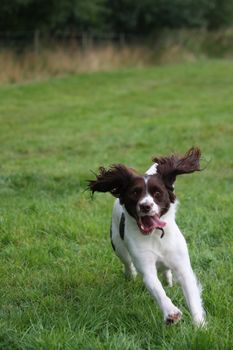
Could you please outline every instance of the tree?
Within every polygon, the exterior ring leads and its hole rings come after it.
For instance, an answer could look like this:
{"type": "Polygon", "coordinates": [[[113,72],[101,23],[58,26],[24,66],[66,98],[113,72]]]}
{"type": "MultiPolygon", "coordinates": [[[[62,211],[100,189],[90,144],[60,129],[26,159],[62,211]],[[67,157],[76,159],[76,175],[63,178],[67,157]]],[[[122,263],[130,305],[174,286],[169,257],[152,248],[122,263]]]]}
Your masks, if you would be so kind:
{"type": "Polygon", "coordinates": [[[69,30],[74,29],[78,31],[94,29],[97,30],[104,30],[106,21],[105,20],[106,13],[107,11],[106,0],[10,0],[1,0],[0,25],[0,30],[4,32],[9,31],[23,31],[27,30],[32,31],[38,29],[44,32],[47,32],[59,30],[69,30]]]}

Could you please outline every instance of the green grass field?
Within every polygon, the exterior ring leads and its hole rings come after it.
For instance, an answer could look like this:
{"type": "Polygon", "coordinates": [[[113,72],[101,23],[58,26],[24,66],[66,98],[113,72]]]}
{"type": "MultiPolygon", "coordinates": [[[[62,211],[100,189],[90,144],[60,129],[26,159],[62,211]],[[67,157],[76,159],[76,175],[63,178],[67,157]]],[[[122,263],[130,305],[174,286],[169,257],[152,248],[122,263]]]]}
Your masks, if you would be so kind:
{"type": "Polygon", "coordinates": [[[55,349],[78,349],[82,350],[109,349],[133,350],[146,349],[206,349],[233,350],[232,329],[233,257],[232,210],[233,196],[232,179],[233,61],[204,61],[194,64],[176,65],[73,76],[45,81],[0,87],[0,137],[1,141],[0,166],[0,350],[55,349]],[[203,166],[208,166],[203,172],[181,177],[177,180],[176,192],[181,204],[177,217],[177,221],[188,242],[193,267],[204,288],[203,297],[209,325],[206,330],[194,328],[180,288],[177,284],[171,289],[165,287],[168,294],[183,312],[183,321],[173,327],[168,327],[163,324],[161,313],[139,278],[134,282],[125,281],[120,263],[113,253],[109,239],[109,228],[113,199],[110,195],[96,194],[94,200],[85,192],[86,180],[93,177],[91,170],[96,171],[100,165],[122,162],[143,172],[150,166],[152,155],[165,155],[174,151],[182,153],[194,144],[200,146],[203,153],[203,166]]]}

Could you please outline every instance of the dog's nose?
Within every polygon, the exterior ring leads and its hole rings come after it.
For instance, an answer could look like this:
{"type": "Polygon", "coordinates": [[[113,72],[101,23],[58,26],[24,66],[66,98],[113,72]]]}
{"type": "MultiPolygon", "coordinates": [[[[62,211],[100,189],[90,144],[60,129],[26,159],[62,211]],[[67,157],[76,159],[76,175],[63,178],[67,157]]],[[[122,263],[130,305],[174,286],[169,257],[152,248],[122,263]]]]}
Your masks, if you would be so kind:
{"type": "Polygon", "coordinates": [[[148,213],[151,209],[152,208],[152,204],[140,204],[139,207],[140,207],[140,211],[144,213],[148,213]]]}

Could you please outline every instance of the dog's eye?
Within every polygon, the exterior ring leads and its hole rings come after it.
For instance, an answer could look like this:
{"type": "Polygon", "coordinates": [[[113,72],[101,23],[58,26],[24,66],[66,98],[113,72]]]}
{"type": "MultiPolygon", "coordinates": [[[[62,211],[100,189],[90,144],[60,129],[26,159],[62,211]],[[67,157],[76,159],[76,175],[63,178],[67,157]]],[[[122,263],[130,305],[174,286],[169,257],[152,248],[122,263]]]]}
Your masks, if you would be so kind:
{"type": "Polygon", "coordinates": [[[141,189],[139,188],[134,188],[132,191],[132,195],[136,196],[140,195],[141,191],[141,189]]]}
{"type": "Polygon", "coordinates": [[[161,197],[161,192],[157,191],[156,190],[153,194],[154,197],[158,199],[161,197]]]}

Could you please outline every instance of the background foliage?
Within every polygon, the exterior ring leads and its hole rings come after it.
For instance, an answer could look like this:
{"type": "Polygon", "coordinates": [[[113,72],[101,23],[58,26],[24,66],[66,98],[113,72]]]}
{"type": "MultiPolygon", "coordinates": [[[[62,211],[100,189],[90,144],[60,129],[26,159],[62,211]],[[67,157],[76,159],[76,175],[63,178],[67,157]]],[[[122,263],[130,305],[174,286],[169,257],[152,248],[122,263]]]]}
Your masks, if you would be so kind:
{"type": "Polygon", "coordinates": [[[39,30],[45,33],[50,33],[56,31],[90,31],[103,32],[110,31],[116,33],[122,32],[140,35],[149,34],[156,30],[163,28],[203,27],[211,29],[216,29],[233,24],[233,4],[232,0],[155,0],[61,0],[1,0],[0,25],[0,32],[12,31],[39,30]]]}

